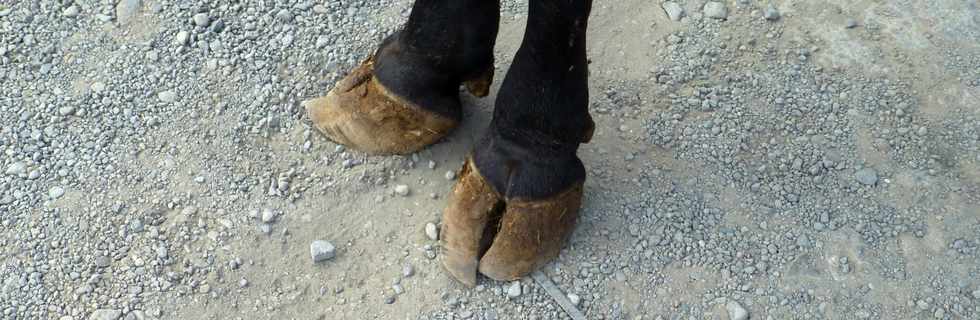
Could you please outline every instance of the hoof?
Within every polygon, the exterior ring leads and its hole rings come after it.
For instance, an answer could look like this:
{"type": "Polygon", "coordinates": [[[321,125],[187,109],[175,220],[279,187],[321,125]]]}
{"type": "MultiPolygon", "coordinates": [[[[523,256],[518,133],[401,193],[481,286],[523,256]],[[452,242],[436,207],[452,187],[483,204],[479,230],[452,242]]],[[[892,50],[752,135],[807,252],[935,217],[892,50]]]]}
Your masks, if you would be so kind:
{"type": "Polygon", "coordinates": [[[582,197],[583,185],[580,181],[561,193],[542,199],[508,199],[500,196],[479,172],[472,161],[468,159],[460,173],[460,178],[454,188],[443,216],[443,264],[452,277],[470,287],[475,286],[478,272],[492,279],[502,281],[513,280],[525,276],[556,257],[565,241],[574,229],[582,197]]]}
{"type": "Polygon", "coordinates": [[[476,77],[472,79],[465,81],[464,84],[468,92],[477,97],[486,97],[489,93],[491,84],[492,84],[494,73],[494,68],[491,63],[490,67],[476,77]]]}
{"type": "Polygon", "coordinates": [[[328,138],[335,142],[366,153],[379,155],[412,153],[434,143],[449,133],[458,125],[458,121],[423,109],[390,92],[373,76],[374,62],[373,56],[365,61],[337,84],[326,96],[302,102],[315,127],[328,138]]]}

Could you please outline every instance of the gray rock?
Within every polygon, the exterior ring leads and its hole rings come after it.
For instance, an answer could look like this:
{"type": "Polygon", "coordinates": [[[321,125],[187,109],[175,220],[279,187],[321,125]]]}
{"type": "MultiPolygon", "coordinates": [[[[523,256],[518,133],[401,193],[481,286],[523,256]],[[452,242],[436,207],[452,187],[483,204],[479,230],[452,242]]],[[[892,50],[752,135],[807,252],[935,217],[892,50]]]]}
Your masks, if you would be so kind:
{"type": "Polygon", "coordinates": [[[314,263],[318,263],[324,261],[329,260],[334,258],[336,254],[334,245],[327,241],[323,240],[316,240],[311,243],[310,248],[311,257],[314,263]]]}
{"type": "Polygon", "coordinates": [[[80,8],[76,5],[71,5],[62,12],[62,15],[66,17],[74,17],[78,16],[80,12],[80,8]]]}
{"type": "Polygon", "coordinates": [[[96,258],[94,262],[97,267],[102,268],[108,267],[111,263],[111,261],[108,257],[104,256],[100,256],[96,258]]]}
{"type": "Polygon", "coordinates": [[[764,18],[767,20],[774,21],[780,19],[781,15],[779,11],[777,9],[774,4],[770,3],[766,8],[763,14],[764,18]]]}
{"type": "Polygon", "coordinates": [[[980,299],[980,289],[979,289],[972,292],[972,296],[976,299],[980,299]]]}
{"type": "Polygon", "coordinates": [[[455,179],[456,177],[456,172],[450,170],[445,173],[445,179],[450,181],[455,179]]]}
{"type": "Polygon", "coordinates": [[[749,317],[748,309],[747,311],[741,304],[734,300],[729,299],[726,305],[726,309],[731,320],[747,320],[749,317]]]}
{"type": "Polygon", "coordinates": [[[178,46],[184,46],[188,44],[189,39],[190,35],[189,32],[185,31],[180,31],[176,34],[175,39],[175,44],[178,46]]]}
{"type": "Polygon", "coordinates": [[[88,319],[91,320],[115,320],[119,319],[122,315],[122,311],[114,309],[98,309],[92,313],[88,319]]]}
{"type": "Polygon", "coordinates": [[[91,84],[90,88],[91,90],[98,93],[102,93],[106,88],[106,84],[104,82],[98,81],[91,84]]]}
{"type": "Polygon", "coordinates": [[[425,229],[424,230],[426,235],[430,240],[434,241],[438,240],[439,232],[437,226],[433,223],[430,222],[425,225],[425,229]]]}
{"type": "Polygon", "coordinates": [[[406,185],[397,185],[394,190],[396,194],[397,194],[404,197],[409,195],[410,191],[409,187],[406,185]]]}
{"type": "Polygon", "coordinates": [[[403,267],[403,270],[402,275],[405,277],[409,277],[413,276],[415,271],[413,266],[410,264],[406,263],[403,267]]]}
{"type": "Polygon", "coordinates": [[[682,6],[675,2],[669,1],[662,4],[662,7],[665,12],[670,20],[675,21],[679,21],[685,16],[685,12],[682,6]]]}
{"type": "Polygon", "coordinates": [[[874,169],[870,168],[865,168],[858,171],[854,174],[854,178],[860,183],[866,185],[872,186],[876,184],[879,180],[878,173],[874,169]]]}
{"type": "Polygon", "coordinates": [[[578,306],[581,301],[581,299],[579,295],[572,293],[565,294],[569,300],[574,306],[578,306]]]}
{"type": "Polygon", "coordinates": [[[75,108],[71,106],[63,106],[58,109],[58,111],[59,115],[64,116],[69,116],[74,114],[75,112],[75,108]]]}
{"type": "Polygon", "coordinates": [[[854,28],[858,26],[858,22],[854,19],[852,18],[848,18],[845,22],[845,27],[849,29],[854,28]]]}
{"type": "Polygon", "coordinates": [[[293,19],[293,15],[286,9],[282,9],[276,14],[276,18],[284,22],[288,22],[292,20],[293,19]]]}
{"type": "Polygon", "coordinates": [[[175,92],[170,90],[166,90],[168,91],[163,91],[159,93],[158,94],[158,99],[162,102],[167,103],[171,103],[177,101],[177,97],[175,92]]]}
{"type": "Polygon", "coordinates": [[[210,20],[209,16],[205,13],[200,13],[196,14],[192,17],[194,24],[200,27],[206,27],[210,24],[210,20]]]}
{"type": "Polygon", "coordinates": [[[270,223],[275,221],[277,216],[275,212],[272,210],[267,208],[263,210],[261,214],[261,221],[265,223],[270,223]]]}
{"type": "Polygon", "coordinates": [[[522,289],[521,284],[519,281],[514,281],[508,288],[506,292],[507,296],[510,298],[515,298],[520,297],[522,293],[522,289]]]}
{"type": "Polygon", "coordinates": [[[727,8],[722,2],[711,1],[704,4],[703,11],[706,17],[717,19],[726,19],[728,14],[727,8]]]}
{"type": "Polygon", "coordinates": [[[59,186],[55,186],[55,187],[50,188],[48,192],[48,195],[50,199],[57,199],[61,197],[65,194],[65,189],[59,186]]]}
{"type": "Polygon", "coordinates": [[[119,23],[124,25],[130,23],[135,17],[139,10],[141,4],[141,0],[120,0],[115,8],[116,18],[119,23]]]}
{"type": "Polygon", "coordinates": [[[16,162],[10,165],[9,165],[7,169],[5,170],[5,174],[10,175],[19,175],[24,174],[26,173],[27,165],[23,162],[16,162]]]}

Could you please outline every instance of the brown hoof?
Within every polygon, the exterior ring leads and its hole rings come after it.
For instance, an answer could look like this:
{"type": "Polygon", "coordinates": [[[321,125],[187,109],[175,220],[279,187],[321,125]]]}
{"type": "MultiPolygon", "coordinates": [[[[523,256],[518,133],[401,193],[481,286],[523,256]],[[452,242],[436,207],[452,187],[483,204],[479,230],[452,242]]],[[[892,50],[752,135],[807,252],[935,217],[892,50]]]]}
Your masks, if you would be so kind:
{"type": "Polygon", "coordinates": [[[582,183],[577,183],[567,190],[546,199],[506,199],[497,194],[477,170],[469,158],[460,173],[460,179],[454,187],[443,217],[442,237],[444,252],[443,263],[448,272],[456,279],[468,286],[475,286],[477,271],[493,279],[503,281],[521,278],[557,256],[564,242],[574,229],[582,196],[582,183]]]}
{"type": "Polygon", "coordinates": [[[372,57],[365,61],[337,84],[326,96],[302,102],[309,116],[316,128],[332,141],[369,154],[405,154],[414,152],[434,143],[446,135],[458,125],[457,121],[423,109],[389,92],[373,75],[374,61],[372,57]]]}
{"type": "Polygon", "coordinates": [[[465,81],[464,84],[467,90],[473,95],[477,97],[486,97],[489,93],[493,78],[494,74],[494,68],[492,63],[489,68],[478,76],[476,78],[465,81]]]}

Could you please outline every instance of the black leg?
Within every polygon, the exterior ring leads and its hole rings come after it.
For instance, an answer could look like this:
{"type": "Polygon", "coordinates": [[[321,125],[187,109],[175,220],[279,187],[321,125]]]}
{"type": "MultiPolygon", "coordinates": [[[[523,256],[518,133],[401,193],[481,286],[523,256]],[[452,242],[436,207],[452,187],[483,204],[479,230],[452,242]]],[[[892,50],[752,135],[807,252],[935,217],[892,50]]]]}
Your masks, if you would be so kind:
{"type": "Polygon", "coordinates": [[[588,111],[588,81],[585,35],[592,0],[531,0],[529,17],[524,40],[498,93],[493,119],[489,128],[474,150],[460,174],[443,215],[443,247],[445,251],[443,264],[452,276],[466,285],[475,286],[477,271],[495,280],[513,280],[524,276],[557,256],[564,242],[575,226],[582,198],[585,175],[584,166],[576,154],[579,145],[591,139],[593,124],[588,111]]]}
{"type": "Polygon", "coordinates": [[[488,131],[474,152],[475,165],[499,193],[509,197],[539,198],[557,194],[585,177],[584,167],[576,155],[579,144],[590,139],[593,125],[588,109],[588,64],[586,56],[586,28],[592,0],[532,0],[524,40],[502,84],[497,97],[493,119],[488,131]]]}
{"type": "Polygon", "coordinates": [[[374,74],[381,83],[394,93],[423,108],[448,116],[459,118],[458,89],[461,83],[474,80],[493,68],[493,49],[498,29],[499,17],[499,0],[416,0],[408,21],[401,31],[387,38],[377,52],[374,74]]]}
{"type": "Polygon", "coordinates": [[[493,48],[499,22],[499,0],[417,0],[407,23],[401,30],[385,39],[374,54],[334,86],[326,96],[303,102],[315,127],[329,139],[354,149],[373,154],[405,154],[415,152],[439,140],[453,130],[461,120],[459,88],[462,83],[476,96],[486,96],[493,76],[493,48]]]}

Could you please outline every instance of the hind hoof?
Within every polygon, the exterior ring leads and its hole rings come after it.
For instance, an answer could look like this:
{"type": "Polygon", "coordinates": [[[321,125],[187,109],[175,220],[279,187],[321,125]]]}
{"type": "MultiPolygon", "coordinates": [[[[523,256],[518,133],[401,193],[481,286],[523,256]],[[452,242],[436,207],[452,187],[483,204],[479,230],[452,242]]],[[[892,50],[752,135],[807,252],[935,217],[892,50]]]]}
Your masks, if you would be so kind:
{"type": "Polygon", "coordinates": [[[366,153],[379,155],[390,154],[406,154],[415,152],[438,141],[458,125],[458,121],[423,109],[392,93],[373,76],[374,58],[370,57],[337,84],[326,96],[302,102],[315,127],[329,139],[335,142],[366,153]]]}

